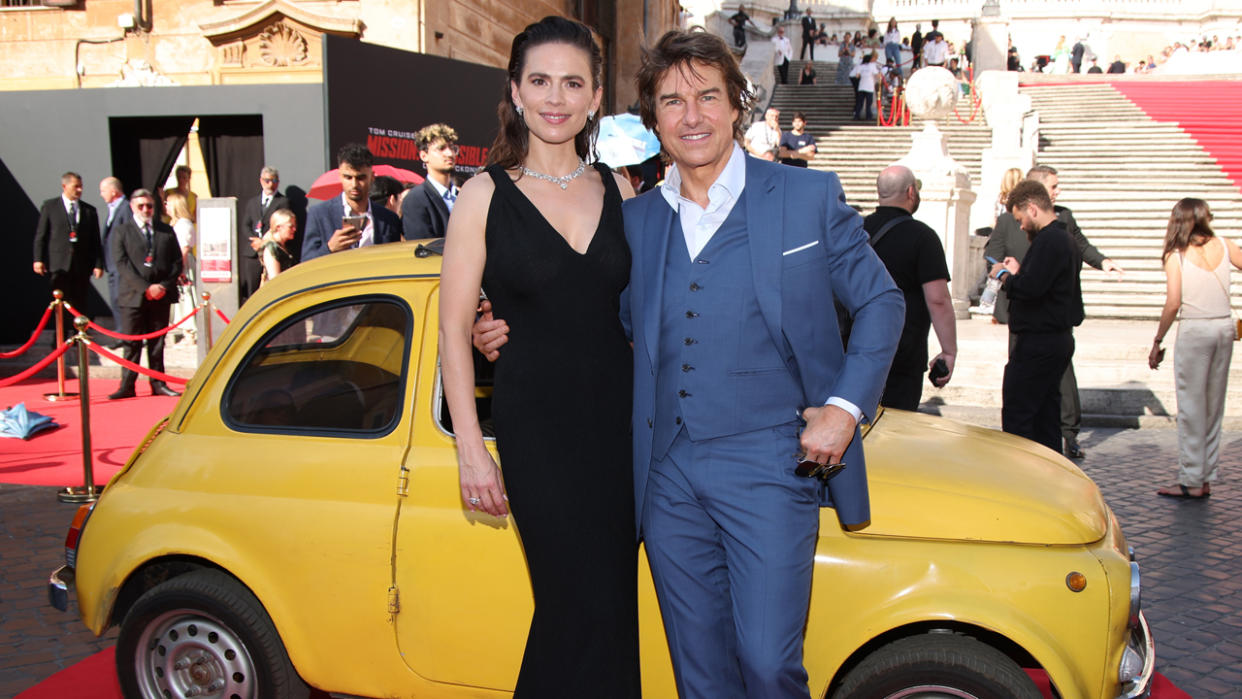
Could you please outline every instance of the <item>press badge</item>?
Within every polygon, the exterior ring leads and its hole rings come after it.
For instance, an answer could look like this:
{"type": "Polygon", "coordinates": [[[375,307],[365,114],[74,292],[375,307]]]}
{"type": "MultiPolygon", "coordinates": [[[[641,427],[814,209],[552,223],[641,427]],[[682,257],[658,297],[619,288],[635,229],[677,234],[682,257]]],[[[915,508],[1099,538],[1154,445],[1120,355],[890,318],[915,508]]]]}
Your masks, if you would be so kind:
{"type": "Polygon", "coordinates": [[[70,230],[69,235],[69,241],[72,243],[76,243],[78,240],[78,235],[76,230],[70,230]]]}
{"type": "Polygon", "coordinates": [[[153,256],[150,254],[148,254],[145,259],[143,263],[145,267],[153,267],[153,256]]]}

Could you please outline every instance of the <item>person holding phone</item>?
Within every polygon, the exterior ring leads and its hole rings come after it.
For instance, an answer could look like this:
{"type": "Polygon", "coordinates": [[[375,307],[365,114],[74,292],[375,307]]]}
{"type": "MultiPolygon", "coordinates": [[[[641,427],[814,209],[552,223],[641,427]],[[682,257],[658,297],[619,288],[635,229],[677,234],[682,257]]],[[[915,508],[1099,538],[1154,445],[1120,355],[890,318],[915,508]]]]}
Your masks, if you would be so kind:
{"type": "Polygon", "coordinates": [[[945,256],[939,237],[929,226],[913,218],[921,203],[920,184],[910,169],[898,164],[883,170],[877,178],[878,205],[874,213],[865,218],[863,225],[871,238],[871,244],[905,298],[905,318],[901,335],[880,402],[882,406],[914,411],[918,409],[923,389],[923,373],[931,369],[928,379],[938,389],[951,381],[957,352],[956,319],[948,284],[949,278],[945,256]],[[941,351],[929,363],[927,344],[928,333],[934,326],[941,351]]]}
{"type": "Polygon", "coordinates": [[[327,254],[355,248],[401,240],[402,227],[398,216],[384,207],[372,207],[369,194],[373,178],[373,154],[362,144],[347,144],[338,151],[337,159],[339,176],[343,191],[340,198],[333,198],[312,207],[307,211],[307,230],[303,241],[301,260],[306,261],[327,254]]]}

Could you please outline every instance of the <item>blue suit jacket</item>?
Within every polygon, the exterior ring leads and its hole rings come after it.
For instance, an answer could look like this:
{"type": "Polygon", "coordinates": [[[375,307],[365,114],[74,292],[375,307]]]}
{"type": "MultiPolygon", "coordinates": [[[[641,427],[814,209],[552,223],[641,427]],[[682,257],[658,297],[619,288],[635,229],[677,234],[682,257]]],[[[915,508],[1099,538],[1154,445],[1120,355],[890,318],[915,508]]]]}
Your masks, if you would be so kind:
{"type": "MultiPolygon", "coordinates": [[[[863,411],[864,419],[874,416],[904,322],[904,299],[867,241],[861,217],[845,203],[843,191],[835,174],[774,164],[747,156],[745,200],[754,289],[769,333],[803,386],[803,405],[790,405],[790,418],[803,406],[822,406],[833,395],[851,402],[863,411]],[[840,300],[855,318],[848,353],[842,348],[833,299],[840,300]]],[[[636,509],[640,522],[652,452],[652,431],[663,287],[669,236],[675,213],[657,189],[624,203],[625,233],[633,255],[630,283],[622,300],[622,318],[634,342],[633,449],[636,509]]],[[[829,482],[821,503],[834,507],[843,526],[866,524],[870,516],[861,439],[856,435],[844,457],[847,468],[829,482]]]]}
{"type": "MultiPolygon", "coordinates": [[[[329,253],[328,241],[336,230],[341,227],[343,210],[340,197],[338,196],[312,206],[307,212],[307,225],[302,247],[301,259],[303,262],[329,253]]],[[[384,207],[373,204],[371,208],[373,219],[375,245],[400,241],[402,237],[402,227],[399,217],[384,207]]]]}

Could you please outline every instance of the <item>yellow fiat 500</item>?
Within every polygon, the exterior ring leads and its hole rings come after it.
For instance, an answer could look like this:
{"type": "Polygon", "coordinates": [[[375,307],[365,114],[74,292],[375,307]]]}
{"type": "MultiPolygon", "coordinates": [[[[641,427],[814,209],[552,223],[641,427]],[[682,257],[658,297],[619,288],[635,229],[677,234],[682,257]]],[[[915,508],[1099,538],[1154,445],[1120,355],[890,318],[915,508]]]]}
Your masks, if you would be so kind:
{"type": "MultiPolygon", "coordinates": [[[[94,505],[79,510],[66,543],[67,563],[48,584],[53,604],[64,610],[73,585],[82,619],[97,635],[118,624],[117,670],[128,697],[305,697],[311,688],[364,697],[504,697],[514,686],[532,611],[528,577],[513,522],[470,511],[460,501],[453,434],[441,389],[437,351],[439,258],[413,242],[328,255],[283,273],[247,302],[211,351],[171,415],[153,429],[94,505]]],[[[1138,568],[1114,517],[1094,483],[1068,460],[1030,441],[925,415],[886,410],[864,434],[874,520],[860,531],[843,531],[830,510],[821,519],[804,653],[812,694],[818,697],[1040,697],[1034,677],[1046,677],[1063,699],[1146,697],[1155,653],[1140,607],[1138,568]]],[[[643,695],[657,699],[676,695],[659,612],[644,559],[640,572],[643,695]]],[[[490,388],[478,387],[481,416],[488,412],[490,388]]]]}

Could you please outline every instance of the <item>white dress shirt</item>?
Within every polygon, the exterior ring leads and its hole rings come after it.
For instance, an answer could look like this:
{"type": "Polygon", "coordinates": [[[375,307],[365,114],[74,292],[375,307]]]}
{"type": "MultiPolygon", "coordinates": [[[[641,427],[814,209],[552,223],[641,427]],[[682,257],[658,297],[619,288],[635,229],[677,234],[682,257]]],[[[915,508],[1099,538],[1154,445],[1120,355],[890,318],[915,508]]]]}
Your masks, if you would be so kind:
{"type": "Polygon", "coordinates": [[[80,220],[80,210],[81,206],[78,200],[71,200],[62,193],[61,197],[63,206],[67,216],[71,219],[71,223],[76,225],[80,220]]]}
{"type": "MultiPolygon", "coordinates": [[[[746,155],[740,146],[735,143],[729,161],[717,179],[708,189],[708,206],[704,208],[682,195],[682,179],[676,164],[670,166],[660,192],[679,218],[691,261],[698,256],[727,218],[742,194],[746,181],[746,155]]],[[[833,395],[824,405],[836,405],[851,414],[857,423],[861,418],[862,411],[851,402],[833,395]]]]}

